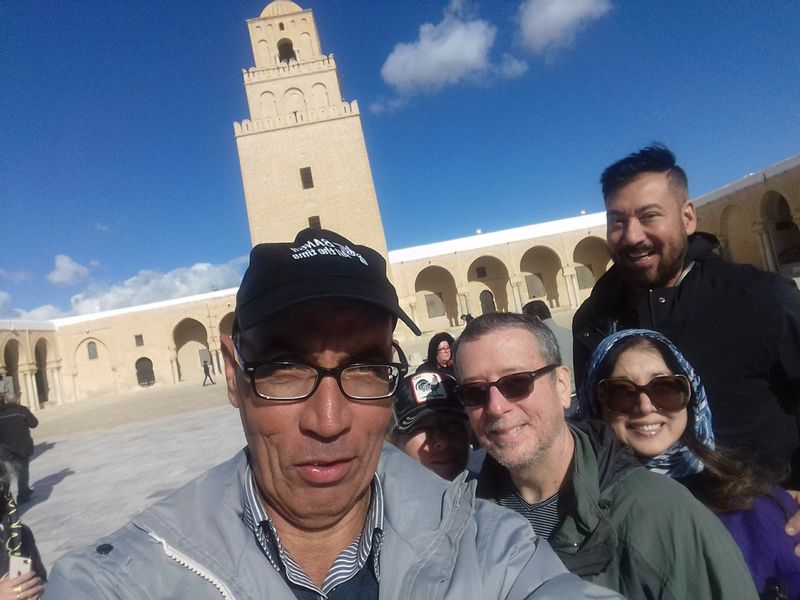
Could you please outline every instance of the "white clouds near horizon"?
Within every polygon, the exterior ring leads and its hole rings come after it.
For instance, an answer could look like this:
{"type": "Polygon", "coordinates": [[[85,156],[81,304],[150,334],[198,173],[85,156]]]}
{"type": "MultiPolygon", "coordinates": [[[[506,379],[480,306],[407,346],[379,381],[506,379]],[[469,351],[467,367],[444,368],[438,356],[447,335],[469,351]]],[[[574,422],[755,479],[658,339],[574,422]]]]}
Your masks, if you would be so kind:
{"type": "Polygon", "coordinates": [[[535,54],[540,55],[570,46],[574,41],[578,32],[590,23],[602,17],[612,9],[611,0],[525,0],[520,6],[518,16],[521,36],[524,44],[535,54]]]}

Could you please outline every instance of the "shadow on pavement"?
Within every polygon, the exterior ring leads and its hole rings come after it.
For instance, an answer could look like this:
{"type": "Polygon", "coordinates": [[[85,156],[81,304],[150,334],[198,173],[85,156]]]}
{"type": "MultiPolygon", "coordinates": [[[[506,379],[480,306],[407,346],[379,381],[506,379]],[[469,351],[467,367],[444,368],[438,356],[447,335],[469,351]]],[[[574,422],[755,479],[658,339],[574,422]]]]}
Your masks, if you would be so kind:
{"type": "Polygon", "coordinates": [[[31,458],[32,459],[42,455],[42,454],[51,449],[56,445],[56,442],[51,442],[45,441],[47,442],[41,442],[35,445],[33,454],[31,458]]]}
{"type": "Polygon", "coordinates": [[[33,486],[33,493],[30,500],[20,507],[20,513],[24,513],[28,509],[48,499],[56,485],[57,485],[67,477],[76,473],[71,468],[66,468],[36,481],[33,486]]]}

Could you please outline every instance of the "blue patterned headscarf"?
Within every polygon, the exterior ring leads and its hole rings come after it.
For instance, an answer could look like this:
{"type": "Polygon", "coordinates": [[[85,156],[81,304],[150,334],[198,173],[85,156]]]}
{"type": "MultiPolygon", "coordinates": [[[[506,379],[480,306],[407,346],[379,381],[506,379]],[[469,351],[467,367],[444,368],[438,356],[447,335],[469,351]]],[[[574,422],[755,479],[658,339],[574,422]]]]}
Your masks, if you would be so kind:
{"type": "MultiPolygon", "coordinates": [[[[642,329],[628,329],[609,335],[598,345],[589,362],[586,380],[579,393],[578,399],[581,417],[601,418],[601,409],[597,396],[598,372],[611,349],[622,340],[631,337],[641,337],[650,339],[670,351],[680,366],[680,373],[687,377],[691,386],[691,397],[687,408],[692,411],[696,437],[700,443],[711,449],[715,448],[711,419],[711,414],[705,390],[699,377],[683,355],[667,338],[658,332],[642,329]]],[[[687,447],[683,439],[679,439],[676,443],[662,453],[652,458],[641,458],[644,466],[652,471],[675,478],[679,478],[698,473],[703,470],[703,465],[699,458],[687,447]]]]}

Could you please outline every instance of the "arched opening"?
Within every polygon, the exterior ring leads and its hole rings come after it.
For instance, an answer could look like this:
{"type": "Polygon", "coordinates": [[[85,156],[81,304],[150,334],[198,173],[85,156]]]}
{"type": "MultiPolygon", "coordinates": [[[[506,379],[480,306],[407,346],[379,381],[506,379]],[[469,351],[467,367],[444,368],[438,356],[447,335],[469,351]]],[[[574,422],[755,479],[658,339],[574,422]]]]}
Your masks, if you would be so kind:
{"type": "Polygon", "coordinates": [[[187,318],[177,324],[173,332],[173,339],[177,355],[177,373],[179,381],[201,381],[203,377],[203,371],[202,367],[204,360],[213,365],[210,355],[207,330],[198,320],[187,318]]]}
{"type": "Polygon", "coordinates": [[[284,95],[284,112],[290,114],[301,115],[306,112],[306,108],[305,99],[302,91],[296,88],[293,88],[286,91],[284,95]]]}
{"type": "Polygon", "coordinates": [[[14,392],[19,399],[21,390],[18,371],[19,359],[19,345],[17,341],[13,339],[6,343],[3,353],[3,361],[5,368],[5,377],[12,377],[14,392]]]}
{"type": "Polygon", "coordinates": [[[749,264],[761,269],[765,267],[762,259],[757,236],[753,233],[753,219],[749,217],[743,208],[732,203],[724,209],[720,221],[720,236],[723,243],[722,247],[723,257],[728,260],[736,263],[749,264]]]}
{"type": "Polygon", "coordinates": [[[218,328],[220,335],[230,336],[232,335],[232,331],[234,319],[234,312],[229,312],[221,319],[219,323],[218,328]]]}
{"type": "Polygon", "coordinates": [[[525,280],[528,297],[528,300],[535,299],[545,300],[551,308],[557,308],[561,306],[561,296],[567,297],[565,283],[562,271],[562,262],[556,252],[546,246],[536,246],[526,251],[520,262],[520,271],[525,280]]]}
{"type": "Polygon", "coordinates": [[[297,59],[293,46],[293,44],[291,40],[287,38],[283,38],[277,43],[279,59],[279,62],[288,64],[292,60],[296,61],[297,59]]]}
{"type": "Polygon", "coordinates": [[[155,376],[152,361],[146,357],[141,357],[136,361],[135,366],[137,380],[139,387],[148,387],[155,384],[155,376]]]}
{"type": "Polygon", "coordinates": [[[422,329],[427,330],[442,329],[458,325],[459,310],[455,280],[449,271],[439,266],[430,266],[423,269],[417,276],[415,282],[416,304],[417,308],[416,315],[422,329]]]}
{"type": "Polygon", "coordinates": [[[35,378],[35,382],[37,390],[37,394],[40,406],[45,404],[49,398],[49,389],[47,377],[47,342],[43,339],[39,339],[34,348],[36,369],[35,378]]]}
{"type": "Polygon", "coordinates": [[[589,236],[580,241],[576,246],[573,255],[573,260],[576,265],[576,275],[578,286],[579,300],[585,300],[589,295],[592,288],[599,277],[606,272],[610,261],[610,255],[606,241],[594,236],[589,236]]]}
{"type": "Polygon", "coordinates": [[[779,271],[785,275],[793,277],[800,273],[800,230],[793,219],[789,204],[785,197],[776,191],[769,191],[762,200],[762,218],[767,227],[772,247],[772,253],[779,271]]]}
{"type": "Polygon", "coordinates": [[[273,119],[278,115],[277,102],[273,93],[265,90],[260,96],[261,115],[263,119],[273,119]]]}
{"type": "MultiPolygon", "coordinates": [[[[481,256],[469,266],[467,276],[470,300],[467,312],[472,313],[472,306],[480,306],[483,315],[484,299],[489,297],[481,292],[488,291],[492,293],[492,308],[489,312],[499,311],[504,312],[511,310],[520,310],[515,306],[509,307],[510,281],[507,267],[501,260],[492,256],[481,256]]],[[[490,306],[487,300],[485,304],[487,308],[490,306]]]]}
{"type": "Polygon", "coordinates": [[[489,290],[485,290],[480,293],[479,297],[481,308],[481,313],[486,314],[496,312],[496,307],[493,294],[489,290]]]}
{"type": "Polygon", "coordinates": [[[311,97],[311,104],[313,108],[318,110],[327,107],[330,103],[326,86],[322,83],[316,83],[312,86],[311,97]]]}

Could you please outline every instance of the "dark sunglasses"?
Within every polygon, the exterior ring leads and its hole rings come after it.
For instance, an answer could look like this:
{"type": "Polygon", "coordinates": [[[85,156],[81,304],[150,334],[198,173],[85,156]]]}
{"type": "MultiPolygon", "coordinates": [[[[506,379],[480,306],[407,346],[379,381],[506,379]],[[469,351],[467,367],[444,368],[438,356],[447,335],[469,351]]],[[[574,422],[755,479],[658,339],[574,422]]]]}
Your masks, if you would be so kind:
{"type": "Polygon", "coordinates": [[[542,375],[549,373],[559,366],[558,364],[551,364],[534,371],[519,372],[507,375],[493,382],[477,382],[464,384],[456,386],[454,390],[456,395],[464,406],[471,407],[484,405],[488,401],[490,387],[495,387],[506,399],[514,401],[528,396],[533,392],[535,380],[542,375]]]}
{"type": "Polygon", "coordinates": [[[691,395],[691,388],[688,378],[683,375],[665,375],[655,377],[645,385],[639,385],[626,378],[612,378],[603,380],[598,383],[597,392],[599,403],[612,413],[624,415],[629,415],[637,413],[639,409],[639,397],[641,393],[646,394],[655,408],[660,412],[677,412],[686,407],[691,395]]]}

